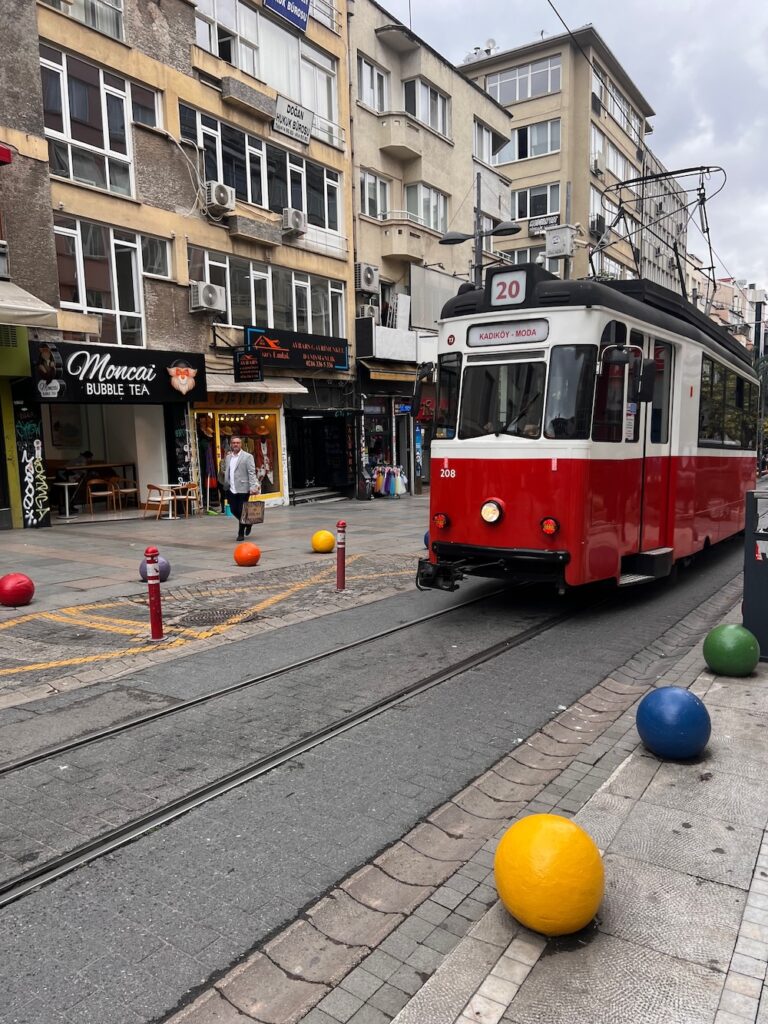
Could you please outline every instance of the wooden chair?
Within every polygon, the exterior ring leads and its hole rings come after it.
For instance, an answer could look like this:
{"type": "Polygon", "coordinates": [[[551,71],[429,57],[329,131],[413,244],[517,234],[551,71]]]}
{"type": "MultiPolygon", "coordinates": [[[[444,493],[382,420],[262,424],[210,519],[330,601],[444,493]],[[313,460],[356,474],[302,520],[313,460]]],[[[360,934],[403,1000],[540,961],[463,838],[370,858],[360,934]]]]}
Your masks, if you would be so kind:
{"type": "Polygon", "coordinates": [[[93,514],[93,499],[105,500],[105,510],[109,511],[111,505],[113,511],[117,511],[117,498],[115,490],[111,482],[105,479],[96,477],[86,480],[86,499],[90,514],[93,514]]]}
{"type": "Polygon", "coordinates": [[[170,507],[174,497],[171,491],[166,486],[165,488],[158,485],[147,484],[147,496],[144,505],[144,519],[149,511],[157,508],[156,519],[159,519],[166,504],[170,507]]]}
{"type": "Polygon", "coordinates": [[[117,476],[109,477],[109,482],[113,487],[116,493],[119,506],[121,510],[123,506],[123,498],[129,501],[132,496],[137,508],[139,507],[139,489],[136,481],[126,478],[117,476]]]}
{"type": "Polygon", "coordinates": [[[184,505],[184,515],[197,514],[200,510],[199,486],[195,483],[189,483],[175,493],[175,500],[178,512],[179,505],[184,505]]]}

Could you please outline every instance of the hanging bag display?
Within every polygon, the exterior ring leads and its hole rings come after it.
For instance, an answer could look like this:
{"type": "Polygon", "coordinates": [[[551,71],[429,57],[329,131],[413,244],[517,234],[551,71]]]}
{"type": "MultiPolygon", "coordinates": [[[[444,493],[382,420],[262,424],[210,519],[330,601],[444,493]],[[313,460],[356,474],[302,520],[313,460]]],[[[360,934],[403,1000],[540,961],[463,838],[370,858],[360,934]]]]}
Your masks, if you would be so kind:
{"type": "Polygon", "coordinates": [[[262,524],[264,520],[264,502],[255,498],[250,498],[248,502],[244,503],[240,518],[240,524],[249,526],[262,524]]]}

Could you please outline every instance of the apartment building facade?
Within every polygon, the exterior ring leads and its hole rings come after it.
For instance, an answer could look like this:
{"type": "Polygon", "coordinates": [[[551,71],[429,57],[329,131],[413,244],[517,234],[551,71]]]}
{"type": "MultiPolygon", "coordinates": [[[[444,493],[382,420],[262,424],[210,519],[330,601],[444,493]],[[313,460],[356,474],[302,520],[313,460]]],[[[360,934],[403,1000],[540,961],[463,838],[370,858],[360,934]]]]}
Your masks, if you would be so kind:
{"type": "Polygon", "coordinates": [[[47,525],[52,498],[42,493],[44,481],[89,450],[95,462],[133,466],[142,495],[148,482],[193,479],[215,492],[217,467],[234,432],[257,457],[265,501],[285,504],[290,496],[289,462],[299,487],[322,471],[324,483],[352,491],[356,450],[353,345],[354,305],[348,85],[345,0],[262,1],[114,0],[0,0],[0,20],[9,33],[0,75],[0,139],[12,161],[0,169],[0,212],[8,266],[0,290],[1,349],[0,388],[5,456],[0,518],[5,525],[47,525]],[[259,357],[235,377],[235,353],[247,345],[259,357]],[[40,376],[53,348],[58,363],[53,382],[40,376]],[[150,374],[177,384],[171,393],[146,384],[150,374]],[[40,483],[29,510],[22,499],[31,477],[40,483]],[[107,384],[116,380],[145,382],[143,390],[107,384]],[[19,288],[34,312],[20,310],[19,288]]]}

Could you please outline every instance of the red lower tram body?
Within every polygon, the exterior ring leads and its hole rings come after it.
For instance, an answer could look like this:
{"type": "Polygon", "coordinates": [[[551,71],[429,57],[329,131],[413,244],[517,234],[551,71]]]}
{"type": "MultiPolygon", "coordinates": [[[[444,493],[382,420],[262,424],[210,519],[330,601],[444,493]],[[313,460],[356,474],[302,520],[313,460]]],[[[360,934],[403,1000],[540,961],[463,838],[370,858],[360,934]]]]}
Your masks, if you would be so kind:
{"type": "Polygon", "coordinates": [[[604,580],[635,582],[667,575],[674,563],[738,532],[744,527],[744,494],[755,485],[755,457],[746,453],[716,453],[642,458],[598,459],[594,452],[548,453],[548,457],[495,458],[443,456],[439,442],[433,446],[430,505],[429,558],[420,562],[417,583],[426,588],[453,589],[466,574],[503,578],[511,582],[550,581],[561,589],[604,580]],[[497,522],[485,522],[479,511],[486,501],[497,501],[502,511],[497,522]]]}

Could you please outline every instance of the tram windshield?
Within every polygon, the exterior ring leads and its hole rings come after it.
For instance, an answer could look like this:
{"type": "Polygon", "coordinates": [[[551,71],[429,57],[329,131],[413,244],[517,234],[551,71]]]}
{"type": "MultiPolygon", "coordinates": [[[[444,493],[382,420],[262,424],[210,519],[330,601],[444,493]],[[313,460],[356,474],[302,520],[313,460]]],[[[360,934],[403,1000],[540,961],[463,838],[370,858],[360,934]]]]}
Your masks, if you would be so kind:
{"type": "Polygon", "coordinates": [[[501,364],[468,366],[463,379],[459,437],[463,439],[492,434],[503,434],[537,439],[541,434],[545,381],[545,361],[537,360],[528,362],[513,362],[501,364]]]}

